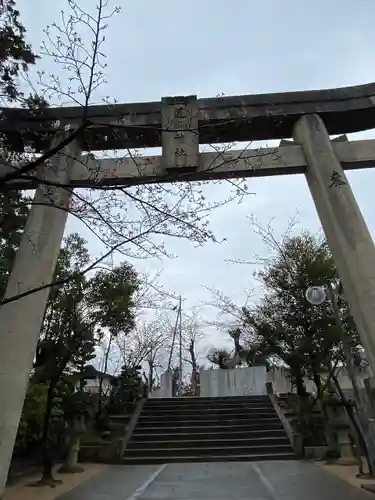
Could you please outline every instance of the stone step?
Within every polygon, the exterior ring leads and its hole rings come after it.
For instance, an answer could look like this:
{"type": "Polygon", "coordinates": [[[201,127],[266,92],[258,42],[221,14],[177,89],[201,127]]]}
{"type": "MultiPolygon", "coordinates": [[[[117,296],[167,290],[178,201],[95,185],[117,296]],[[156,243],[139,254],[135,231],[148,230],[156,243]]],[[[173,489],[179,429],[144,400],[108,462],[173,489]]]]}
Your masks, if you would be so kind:
{"type": "Polygon", "coordinates": [[[198,422],[206,422],[206,425],[215,425],[215,422],[227,421],[232,423],[244,421],[251,423],[252,422],[264,422],[277,419],[277,416],[275,412],[269,412],[267,413],[236,413],[228,415],[224,413],[214,414],[204,414],[196,413],[192,415],[181,414],[172,416],[164,415],[145,415],[141,414],[138,421],[139,424],[162,425],[167,425],[174,423],[177,425],[181,423],[198,422]]]}
{"type": "Polygon", "coordinates": [[[200,455],[211,456],[227,454],[227,455],[238,454],[263,455],[261,454],[274,452],[281,453],[288,453],[293,451],[290,443],[287,443],[269,446],[269,445],[252,444],[239,446],[231,446],[230,444],[217,446],[213,443],[203,447],[194,447],[188,448],[181,446],[177,446],[173,448],[158,448],[155,442],[155,447],[146,449],[133,449],[127,448],[126,453],[125,451],[126,456],[137,457],[146,455],[149,456],[183,456],[191,453],[192,455],[196,456],[200,455]]]}
{"type": "Polygon", "coordinates": [[[296,460],[296,456],[294,452],[284,453],[275,453],[269,452],[261,455],[243,454],[239,454],[227,455],[227,454],[212,456],[194,455],[190,453],[184,456],[162,456],[154,457],[156,456],[131,457],[127,456],[122,459],[122,463],[125,465],[145,465],[171,463],[188,463],[211,462],[243,461],[261,461],[284,460],[296,460]]]}
{"type": "Polygon", "coordinates": [[[241,449],[247,447],[267,446],[271,448],[278,446],[291,446],[288,439],[285,435],[280,437],[270,437],[246,438],[242,437],[237,439],[233,438],[222,437],[216,440],[209,437],[204,439],[198,439],[194,436],[191,436],[190,439],[178,439],[172,440],[170,436],[166,440],[160,441],[156,441],[152,440],[148,441],[140,441],[135,439],[130,442],[127,449],[130,454],[134,450],[147,450],[147,454],[150,449],[184,449],[184,450],[192,448],[211,448],[211,446],[222,448],[230,447],[231,449],[234,447],[241,449]]]}
{"type": "Polygon", "coordinates": [[[172,429],[177,427],[179,428],[183,427],[191,429],[203,428],[207,430],[218,427],[224,427],[223,431],[228,430],[234,426],[243,425],[251,425],[252,423],[257,424],[259,429],[273,428],[277,427],[278,428],[282,425],[276,417],[272,419],[259,421],[255,421],[243,419],[218,419],[206,420],[202,419],[198,420],[189,419],[176,421],[177,420],[168,420],[164,421],[162,420],[155,422],[155,420],[150,420],[138,422],[137,429],[142,430],[146,428],[165,428],[172,429]]]}
{"type": "Polygon", "coordinates": [[[167,398],[149,398],[145,404],[150,405],[177,405],[194,406],[214,404],[220,405],[235,404],[266,404],[271,402],[268,396],[258,398],[250,397],[246,397],[234,398],[167,398]]]}
{"type": "Polygon", "coordinates": [[[276,413],[268,396],[248,396],[246,397],[211,398],[186,398],[150,399],[146,402],[123,458],[123,463],[132,464],[173,463],[238,460],[249,460],[295,459],[296,456],[281,422],[276,413]]]}
{"type": "Polygon", "coordinates": [[[223,405],[227,404],[260,403],[269,403],[270,401],[269,396],[236,396],[234,397],[187,397],[165,398],[149,398],[146,403],[146,405],[180,405],[195,406],[211,404],[223,405]]]}
{"type": "Polygon", "coordinates": [[[238,405],[233,405],[229,406],[228,405],[224,406],[203,406],[199,408],[193,408],[181,406],[161,408],[160,406],[153,408],[146,406],[142,409],[142,413],[151,414],[158,414],[162,413],[167,415],[171,414],[180,413],[186,413],[189,415],[195,413],[207,413],[211,411],[215,411],[219,413],[234,412],[236,409],[238,413],[247,412],[265,412],[274,411],[273,406],[268,406],[238,405]]]}
{"type": "Polygon", "coordinates": [[[224,413],[228,414],[233,413],[252,412],[261,413],[274,412],[273,406],[269,406],[237,405],[233,405],[229,406],[215,407],[217,406],[209,407],[195,408],[180,406],[163,408],[159,407],[152,408],[152,407],[145,406],[142,411],[142,415],[170,415],[185,414],[190,415],[198,412],[202,414],[211,413],[224,413]]]}
{"type": "Polygon", "coordinates": [[[284,429],[279,419],[275,418],[275,420],[258,423],[248,423],[241,421],[240,422],[236,421],[234,423],[228,422],[224,423],[219,421],[214,421],[214,423],[209,425],[205,422],[200,421],[196,422],[190,421],[183,425],[176,425],[175,421],[168,424],[151,426],[138,424],[132,435],[135,436],[140,433],[146,433],[151,432],[156,434],[159,433],[182,433],[187,432],[191,433],[208,432],[217,432],[224,433],[234,431],[243,431],[241,432],[280,429],[284,429]]]}
{"type": "MultiPolygon", "coordinates": [[[[180,428],[181,433],[175,428],[171,428],[167,433],[168,429],[162,428],[160,433],[155,432],[154,429],[150,428],[145,433],[145,428],[141,431],[134,431],[132,438],[132,442],[149,442],[175,440],[210,440],[214,441],[223,439],[223,435],[227,439],[246,439],[268,437],[286,437],[285,430],[280,425],[279,428],[262,429],[254,430],[245,428],[245,430],[236,430],[236,428],[231,428],[221,427],[217,428],[213,431],[209,428],[204,427],[199,433],[194,428],[190,432],[186,430],[190,427],[184,428],[180,428]]],[[[238,429],[242,429],[240,425],[238,429]]]]}
{"type": "Polygon", "coordinates": [[[131,415],[119,414],[115,414],[117,415],[109,415],[108,419],[113,422],[117,422],[115,423],[122,422],[126,422],[130,421],[131,417],[131,415]]]}

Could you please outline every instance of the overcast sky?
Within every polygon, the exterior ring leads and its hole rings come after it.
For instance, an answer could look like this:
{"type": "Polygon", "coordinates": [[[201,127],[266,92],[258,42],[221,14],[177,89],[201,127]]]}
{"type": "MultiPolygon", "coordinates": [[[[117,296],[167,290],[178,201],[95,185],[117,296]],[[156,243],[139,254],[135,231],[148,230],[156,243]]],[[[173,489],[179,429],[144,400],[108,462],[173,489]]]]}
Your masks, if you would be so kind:
{"type": "MultiPolygon", "coordinates": [[[[178,2],[174,0],[117,0],[123,11],[109,22],[105,49],[108,59],[108,83],[102,93],[123,102],[160,100],[164,96],[196,94],[200,97],[210,97],[222,93],[229,95],[302,90],[353,85],[375,81],[375,0],[327,0],[304,1],[298,0],[186,0],[178,2]]],[[[248,216],[253,213],[263,224],[274,218],[275,231],[282,233],[286,228],[288,219],[299,212],[300,227],[315,231],[319,230],[320,224],[303,175],[250,180],[250,190],[255,193],[239,205],[233,204],[216,211],[211,218],[211,227],[219,238],[228,238],[222,245],[209,244],[197,250],[188,242],[170,239],[166,242],[169,250],[179,256],[173,260],[163,262],[164,271],[161,278],[166,290],[183,295],[186,310],[210,298],[204,287],[215,287],[240,301],[245,287],[252,287],[252,268],[228,264],[224,261],[229,258],[249,259],[254,252],[262,253],[264,248],[248,222],[248,216]]],[[[43,27],[59,19],[61,9],[65,8],[67,0],[16,0],[35,49],[40,45],[43,27]]],[[[375,171],[365,170],[348,174],[360,207],[373,235],[375,231],[374,191],[375,171]]],[[[160,262],[135,262],[137,269],[160,269],[160,262]]],[[[98,256],[103,248],[90,238],[90,251],[98,256]]],[[[79,5],[91,11],[95,0],[81,0],[79,5]]],[[[77,230],[77,222],[69,221],[68,230],[77,230]]],[[[218,187],[212,186],[206,191],[213,197],[218,187]]],[[[213,340],[208,337],[205,343],[209,345],[213,340]]],[[[373,137],[371,132],[365,136],[373,137]]]]}

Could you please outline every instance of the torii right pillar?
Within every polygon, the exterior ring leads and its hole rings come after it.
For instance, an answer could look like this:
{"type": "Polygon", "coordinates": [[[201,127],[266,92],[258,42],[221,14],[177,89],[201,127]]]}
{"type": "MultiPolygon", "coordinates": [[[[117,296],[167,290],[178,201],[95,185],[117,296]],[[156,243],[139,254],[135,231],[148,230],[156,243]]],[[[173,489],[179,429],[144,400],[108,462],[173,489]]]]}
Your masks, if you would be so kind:
{"type": "Polygon", "coordinates": [[[306,178],[342,283],[350,304],[350,308],[368,359],[373,376],[375,376],[375,248],[374,243],[355,198],[347,178],[339,160],[335,154],[327,130],[323,121],[317,114],[302,116],[294,126],[294,140],[301,145],[307,161],[306,178]]]}

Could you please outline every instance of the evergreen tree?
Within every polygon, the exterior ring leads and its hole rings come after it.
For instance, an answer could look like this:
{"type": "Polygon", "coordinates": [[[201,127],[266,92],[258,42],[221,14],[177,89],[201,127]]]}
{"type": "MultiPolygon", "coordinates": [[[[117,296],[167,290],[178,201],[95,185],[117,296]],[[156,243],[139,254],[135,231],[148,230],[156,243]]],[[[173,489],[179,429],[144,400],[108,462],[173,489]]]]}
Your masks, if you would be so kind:
{"type": "MultiPolygon", "coordinates": [[[[283,241],[275,258],[257,275],[264,288],[265,294],[260,304],[251,309],[244,309],[243,341],[250,354],[266,355],[270,358],[277,359],[289,367],[291,377],[297,388],[298,393],[303,396],[305,392],[303,377],[307,376],[314,380],[319,393],[321,386],[320,373],[329,369],[331,360],[338,358],[342,359],[341,332],[335,321],[331,305],[328,301],[318,306],[310,304],[305,297],[306,290],[309,286],[330,284],[334,287],[338,286],[339,280],[331,254],[325,241],[306,232],[300,235],[287,238],[283,241]]],[[[349,312],[347,303],[341,300],[341,311],[349,333],[352,352],[356,356],[361,350],[359,337],[349,312]]]]}
{"type": "Polygon", "coordinates": [[[7,283],[13,264],[16,252],[18,250],[22,234],[27,218],[29,211],[28,199],[22,195],[20,191],[13,190],[0,193],[0,300],[3,298],[7,283]]]}
{"type": "Polygon", "coordinates": [[[25,40],[26,30],[20,20],[20,13],[16,8],[15,0],[0,0],[0,95],[3,101],[17,101],[22,95],[18,79],[21,71],[27,71],[29,66],[35,64],[37,57],[32,50],[31,46],[25,40]]]}

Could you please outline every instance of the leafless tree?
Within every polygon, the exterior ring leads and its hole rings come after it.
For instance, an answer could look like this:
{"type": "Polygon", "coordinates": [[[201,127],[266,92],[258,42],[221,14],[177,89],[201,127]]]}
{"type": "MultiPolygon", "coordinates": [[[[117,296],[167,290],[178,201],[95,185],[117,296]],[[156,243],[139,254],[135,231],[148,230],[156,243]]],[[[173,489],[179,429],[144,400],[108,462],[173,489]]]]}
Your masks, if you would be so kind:
{"type": "Polygon", "coordinates": [[[202,324],[200,320],[199,309],[195,309],[191,315],[186,315],[182,317],[182,325],[183,357],[183,361],[191,366],[191,383],[193,395],[197,395],[197,389],[199,377],[199,366],[198,362],[199,348],[199,342],[203,339],[202,324]]]}
{"type": "MultiPolygon", "coordinates": [[[[283,243],[289,239],[298,225],[299,223],[299,215],[297,211],[296,214],[288,220],[285,230],[279,235],[277,235],[273,226],[274,218],[273,218],[263,225],[254,215],[250,215],[249,218],[250,223],[255,234],[265,246],[265,252],[269,255],[261,255],[255,252],[252,257],[252,259],[244,260],[235,258],[227,259],[226,262],[234,264],[243,264],[255,266],[266,266],[271,262],[275,254],[283,254],[283,243]]],[[[252,273],[252,274],[254,278],[254,273],[252,273]]]]}
{"type": "MultiPolygon", "coordinates": [[[[92,13],[84,11],[75,0],[68,0],[68,14],[62,13],[61,22],[55,23],[45,31],[46,37],[41,54],[54,60],[56,71],[47,73],[41,70],[35,84],[28,80],[35,94],[42,93],[42,106],[35,106],[35,126],[22,135],[24,149],[7,148],[4,140],[2,162],[7,168],[0,178],[0,187],[21,179],[44,185],[47,192],[57,187],[72,193],[72,203],[66,210],[98,238],[104,249],[102,254],[82,272],[89,272],[99,264],[110,265],[112,253],[117,252],[125,257],[148,258],[162,258],[171,256],[165,243],[168,236],[187,239],[196,245],[202,245],[209,241],[220,242],[209,227],[208,218],[213,211],[230,202],[237,201],[250,194],[244,179],[208,181],[212,183],[228,183],[229,189],[224,196],[222,190],[217,199],[206,198],[204,191],[207,182],[183,182],[187,174],[182,170],[179,176],[174,175],[173,182],[168,183],[168,174],[161,174],[159,183],[145,183],[139,186],[118,185],[114,186],[103,185],[98,175],[101,161],[107,153],[113,155],[120,162],[124,159],[130,159],[141,173],[142,167],[141,152],[136,150],[112,151],[95,155],[84,143],[85,154],[76,160],[89,172],[90,183],[82,188],[73,190],[71,185],[63,185],[49,182],[41,176],[38,167],[49,168],[52,156],[69,154],[63,149],[76,139],[82,141],[82,132],[94,135],[101,124],[90,119],[88,112],[89,105],[99,102],[107,71],[104,52],[105,32],[109,19],[119,12],[119,7],[110,8],[107,0],[97,0],[98,4],[92,13]],[[73,104],[83,109],[79,123],[63,124],[53,117],[53,110],[47,110],[47,103],[54,105],[73,104]],[[51,141],[57,134],[62,137],[51,147],[51,141]]],[[[215,155],[211,169],[215,169],[229,161],[228,152],[233,145],[207,145],[215,155]]],[[[5,138],[12,134],[8,127],[16,113],[13,109],[8,109],[1,115],[0,128],[5,138]]],[[[123,135],[127,131],[121,116],[111,124],[113,137],[123,135]]],[[[10,296],[2,304],[14,301],[21,297],[56,283],[46,283],[21,295],[10,296]]],[[[115,104],[105,97],[101,99],[109,109],[115,104]]],[[[49,203],[54,206],[51,195],[49,203]]]]}
{"type": "Polygon", "coordinates": [[[22,94],[22,107],[32,107],[36,123],[25,130],[19,131],[21,143],[16,145],[10,140],[19,111],[14,108],[3,108],[1,116],[2,127],[1,160],[2,165],[9,167],[4,175],[0,177],[0,187],[20,178],[27,179],[28,173],[38,178],[37,168],[43,165],[48,166],[50,159],[79,136],[84,129],[95,126],[88,119],[88,106],[93,103],[99,88],[105,83],[105,55],[102,48],[105,41],[105,31],[108,27],[108,20],[120,11],[119,7],[110,8],[107,0],[99,0],[92,13],[83,10],[75,0],[67,0],[68,12],[62,11],[60,23],[54,23],[45,29],[46,38],[41,47],[40,56],[54,61],[56,72],[37,71],[37,82],[33,82],[26,71],[23,76],[31,91],[30,95],[26,97],[22,94]],[[73,103],[81,107],[82,111],[79,123],[67,124],[62,127],[59,121],[53,119],[53,113],[45,114],[50,105],[64,105],[73,103]],[[64,136],[62,140],[57,142],[51,147],[44,148],[57,133],[64,136]]]}
{"type": "Polygon", "coordinates": [[[129,334],[120,331],[115,337],[108,332],[103,332],[101,339],[101,347],[98,353],[98,359],[100,368],[104,371],[108,370],[112,373],[117,373],[120,369],[122,364],[132,367],[136,366],[144,362],[148,348],[147,344],[148,334],[144,335],[144,330],[150,331],[150,324],[156,323],[161,324],[162,318],[166,326],[164,330],[166,333],[168,326],[168,313],[173,307],[173,301],[177,299],[174,295],[166,291],[160,283],[159,280],[162,270],[153,274],[149,273],[138,273],[139,287],[135,293],[134,300],[134,309],[137,320],[137,327],[136,331],[129,334]]]}
{"type": "Polygon", "coordinates": [[[178,298],[176,295],[165,290],[163,286],[160,282],[160,278],[162,275],[163,270],[162,268],[153,273],[150,272],[138,273],[140,286],[136,293],[135,300],[135,306],[138,318],[145,316],[146,314],[158,311],[159,313],[164,312],[166,315],[168,311],[172,311],[178,298]]]}
{"type": "Polygon", "coordinates": [[[147,372],[147,384],[150,390],[154,387],[156,368],[161,368],[164,364],[166,358],[169,335],[169,318],[164,314],[156,314],[152,317],[140,321],[135,330],[129,336],[119,336],[116,340],[118,349],[122,362],[125,366],[133,368],[137,366],[142,366],[147,372]]]}
{"type": "MultiPolygon", "coordinates": [[[[206,324],[214,327],[219,331],[225,332],[237,328],[242,322],[242,306],[237,305],[236,301],[218,289],[205,287],[211,294],[212,298],[204,303],[204,306],[210,307],[216,311],[216,316],[214,320],[206,321],[206,324]]],[[[246,289],[244,292],[244,306],[247,306],[253,296],[253,290],[246,289]]]]}

